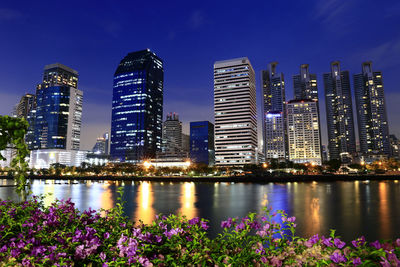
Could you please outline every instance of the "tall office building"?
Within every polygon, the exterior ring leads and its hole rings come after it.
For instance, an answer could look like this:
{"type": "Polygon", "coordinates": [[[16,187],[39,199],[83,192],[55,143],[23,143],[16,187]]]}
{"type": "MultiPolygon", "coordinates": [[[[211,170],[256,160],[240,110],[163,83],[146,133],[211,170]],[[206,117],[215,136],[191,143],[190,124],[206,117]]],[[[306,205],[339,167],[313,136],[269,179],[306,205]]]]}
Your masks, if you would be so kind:
{"type": "Polygon", "coordinates": [[[215,161],[216,165],[234,165],[255,164],[256,160],[257,136],[257,117],[256,96],[255,73],[247,57],[214,62],[214,104],[215,126],[215,161]]]}
{"type": "Polygon", "coordinates": [[[215,160],[214,147],[214,126],[211,122],[207,121],[199,121],[197,122],[190,122],[190,158],[193,162],[198,163],[204,163],[211,166],[214,165],[215,160]]]}
{"type": "Polygon", "coordinates": [[[27,121],[29,125],[26,136],[25,137],[25,141],[28,147],[31,151],[34,147],[34,143],[35,138],[34,133],[34,126],[36,111],[36,96],[32,94],[26,94],[21,97],[20,101],[15,107],[14,112],[14,116],[19,118],[23,118],[27,121]]]}
{"type": "Polygon", "coordinates": [[[386,108],[386,104],[384,96],[384,89],[383,85],[382,72],[372,70],[372,62],[364,62],[362,65],[362,73],[354,75],[354,86],[356,102],[360,150],[363,153],[371,153],[391,155],[389,136],[388,122],[386,108]]]}
{"type": "Polygon", "coordinates": [[[175,113],[171,113],[167,115],[166,121],[163,122],[162,133],[162,157],[175,157],[175,158],[183,156],[183,152],[182,145],[183,145],[182,138],[182,123],[179,119],[179,116],[175,113]]]}
{"type": "Polygon", "coordinates": [[[78,72],[68,67],[58,63],[46,65],[44,69],[43,82],[37,86],[36,95],[36,110],[34,124],[34,149],[56,149],[79,150],[80,146],[80,139],[83,93],[77,88],[78,84],[78,72]]]}
{"type": "Polygon", "coordinates": [[[268,65],[268,70],[263,70],[261,74],[263,99],[263,133],[264,151],[265,159],[288,159],[288,151],[287,136],[285,90],[284,77],[283,73],[276,73],[277,62],[273,62],[268,65]]]}
{"type": "Polygon", "coordinates": [[[345,159],[347,158],[356,152],[356,148],[354,126],[351,91],[350,86],[349,71],[341,71],[340,62],[336,61],[331,63],[331,72],[323,75],[325,91],[326,110],[328,137],[328,147],[330,160],[335,159],[345,159]]]}
{"type": "Polygon", "coordinates": [[[101,154],[108,155],[109,151],[109,135],[108,133],[104,133],[102,137],[98,137],[92,151],[93,152],[97,154],[101,154]]]}
{"type": "Polygon", "coordinates": [[[391,157],[392,157],[398,160],[400,159],[400,140],[394,135],[389,135],[389,139],[391,147],[391,157]]]}
{"type": "Polygon", "coordinates": [[[111,142],[110,153],[113,160],[122,162],[126,161],[139,162],[147,158],[154,158],[157,151],[161,149],[163,108],[163,61],[148,49],[130,53],[122,59],[114,75],[113,96],[112,105],[111,142]]]}
{"type": "Polygon", "coordinates": [[[319,122],[318,107],[317,101],[306,99],[308,100],[292,100],[287,103],[288,140],[289,146],[289,160],[297,163],[314,163],[321,166],[322,162],[319,122]]]}
{"type": "Polygon", "coordinates": [[[17,104],[16,109],[16,117],[21,118],[27,119],[28,116],[30,111],[36,108],[36,99],[35,95],[31,94],[26,94],[22,96],[19,103],[17,104]]]}

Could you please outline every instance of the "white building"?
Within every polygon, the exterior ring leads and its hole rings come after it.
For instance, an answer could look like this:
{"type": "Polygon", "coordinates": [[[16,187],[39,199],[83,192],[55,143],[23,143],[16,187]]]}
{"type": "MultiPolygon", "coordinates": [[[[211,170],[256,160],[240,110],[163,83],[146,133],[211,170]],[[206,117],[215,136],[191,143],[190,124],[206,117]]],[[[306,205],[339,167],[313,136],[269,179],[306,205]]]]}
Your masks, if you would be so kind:
{"type": "Polygon", "coordinates": [[[322,164],[321,153],[321,147],[318,110],[317,102],[312,100],[292,100],[287,103],[287,118],[288,132],[289,154],[289,159],[296,163],[310,163],[320,165],[322,164]]]}
{"type": "Polygon", "coordinates": [[[86,161],[88,151],[69,150],[59,149],[46,149],[42,150],[35,150],[31,151],[30,156],[29,167],[37,169],[49,169],[51,164],[59,163],[68,166],[73,166],[77,167],[81,166],[82,162],[86,161]]]}
{"type": "Polygon", "coordinates": [[[7,148],[7,149],[0,151],[1,155],[6,159],[4,160],[0,160],[0,166],[1,168],[10,167],[12,159],[16,156],[17,151],[15,149],[7,148]]]}
{"type": "Polygon", "coordinates": [[[214,62],[214,103],[215,125],[215,164],[220,166],[223,165],[233,165],[256,164],[257,134],[257,116],[256,97],[255,74],[248,58],[247,57],[214,62]]]}

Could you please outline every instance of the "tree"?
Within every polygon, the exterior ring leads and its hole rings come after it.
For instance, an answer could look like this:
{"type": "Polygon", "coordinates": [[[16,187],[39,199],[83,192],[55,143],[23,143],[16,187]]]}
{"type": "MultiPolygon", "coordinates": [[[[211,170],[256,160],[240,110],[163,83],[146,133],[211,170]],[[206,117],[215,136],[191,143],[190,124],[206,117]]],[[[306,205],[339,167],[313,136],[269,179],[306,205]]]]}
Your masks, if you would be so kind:
{"type": "MultiPolygon", "coordinates": [[[[16,189],[17,193],[21,196],[22,201],[26,201],[26,196],[29,191],[29,183],[27,180],[28,163],[24,159],[29,155],[29,151],[25,142],[25,135],[28,129],[29,125],[25,119],[14,118],[7,116],[0,116],[0,151],[9,148],[16,149],[16,156],[12,159],[11,166],[14,171],[14,177],[16,184],[16,189]]],[[[5,159],[0,153],[0,160],[5,160],[5,159]]]]}

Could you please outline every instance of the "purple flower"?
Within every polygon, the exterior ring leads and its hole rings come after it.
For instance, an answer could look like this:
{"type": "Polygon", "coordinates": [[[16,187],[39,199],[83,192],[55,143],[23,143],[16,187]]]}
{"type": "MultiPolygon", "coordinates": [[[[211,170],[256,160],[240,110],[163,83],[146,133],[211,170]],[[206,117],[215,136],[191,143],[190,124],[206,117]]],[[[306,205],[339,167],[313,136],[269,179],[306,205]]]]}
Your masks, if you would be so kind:
{"type": "Polygon", "coordinates": [[[336,252],[334,253],[330,256],[330,259],[335,263],[337,263],[346,262],[346,258],[343,255],[336,252]]]}
{"type": "Polygon", "coordinates": [[[287,221],[290,222],[294,222],[296,219],[296,217],[292,216],[294,217],[291,217],[287,218],[287,221]]]}
{"type": "Polygon", "coordinates": [[[396,239],[395,243],[397,247],[400,247],[400,238],[396,239]]]}
{"type": "Polygon", "coordinates": [[[201,220],[200,225],[204,230],[206,230],[210,227],[208,226],[206,221],[202,221],[201,220]]]}
{"type": "Polygon", "coordinates": [[[105,238],[103,239],[107,239],[111,236],[110,235],[107,231],[106,233],[104,233],[103,237],[105,238]]]}
{"type": "Polygon", "coordinates": [[[221,227],[224,228],[230,228],[232,226],[233,222],[232,218],[228,218],[228,220],[224,221],[221,222],[221,227]]]}
{"type": "Polygon", "coordinates": [[[361,259],[358,257],[354,259],[353,258],[352,264],[355,266],[361,265],[362,263],[361,259]]]}
{"type": "Polygon", "coordinates": [[[4,246],[0,248],[0,253],[3,253],[7,251],[7,248],[5,244],[4,246]]]}
{"type": "Polygon", "coordinates": [[[162,241],[162,236],[155,235],[155,240],[158,244],[159,243],[162,241]]]}
{"type": "Polygon", "coordinates": [[[319,241],[319,237],[317,233],[316,235],[313,236],[308,240],[304,243],[306,247],[307,246],[309,248],[310,248],[316,243],[319,241]]]}
{"type": "Polygon", "coordinates": [[[346,243],[342,241],[338,238],[335,238],[334,240],[334,244],[337,248],[341,249],[342,248],[346,245],[346,243]]]}
{"type": "Polygon", "coordinates": [[[196,217],[194,218],[190,220],[189,221],[190,226],[191,225],[195,225],[199,223],[200,220],[199,217],[196,217]]]}
{"type": "Polygon", "coordinates": [[[251,228],[257,230],[261,228],[261,224],[257,221],[253,221],[253,222],[249,224],[251,228]]]}
{"type": "Polygon", "coordinates": [[[382,261],[380,263],[382,267],[391,267],[392,266],[390,262],[388,261],[387,260],[385,257],[381,257],[382,261]]]}
{"type": "Polygon", "coordinates": [[[366,237],[362,236],[361,237],[356,239],[356,240],[351,241],[352,245],[357,248],[357,247],[361,246],[365,244],[365,238],[366,237]]]}
{"type": "Polygon", "coordinates": [[[241,223],[237,225],[235,229],[236,231],[243,230],[245,227],[245,225],[242,221],[241,223]]]}
{"type": "Polygon", "coordinates": [[[322,240],[322,244],[323,244],[329,247],[332,247],[333,245],[331,242],[332,238],[325,238],[323,235],[322,240]]]}
{"type": "Polygon", "coordinates": [[[188,242],[194,241],[193,240],[193,238],[189,236],[187,236],[185,237],[188,242]]]}
{"type": "Polygon", "coordinates": [[[99,256],[102,261],[104,261],[106,258],[106,254],[103,252],[101,252],[99,256]]]}
{"type": "Polygon", "coordinates": [[[375,247],[373,248],[380,249],[382,247],[379,241],[377,240],[375,241],[371,243],[370,242],[370,246],[375,247]]]}

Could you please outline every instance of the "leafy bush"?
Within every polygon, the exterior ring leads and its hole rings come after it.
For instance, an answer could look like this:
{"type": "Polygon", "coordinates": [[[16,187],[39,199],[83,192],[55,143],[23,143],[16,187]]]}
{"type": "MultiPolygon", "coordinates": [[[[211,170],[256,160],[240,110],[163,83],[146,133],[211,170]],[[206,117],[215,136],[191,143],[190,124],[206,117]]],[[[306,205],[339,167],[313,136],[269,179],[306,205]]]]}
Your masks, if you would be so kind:
{"type": "Polygon", "coordinates": [[[30,200],[22,203],[16,203],[9,201],[0,201],[0,266],[76,266],[119,266],[123,265],[146,266],[266,266],[341,265],[345,266],[366,265],[400,266],[400,239],[393,241],[367,243],[363,237],[357,239],[348,244],[344,242],[332,231],[329,237],[315,235],[310,238],[295,237],[295,218],[287,216],[282,210],[273,215],[267,208],[262,216],[251,213],[243,219],[230,218],[220,224],[223,230],[216,238],[212,239],[207,236],[208,221],[197,217],[190,219],[177,215],[157,216],[153,223],[146,225],[140,222],[137,225],[124,216],[121,203],[111,210],[88,210],[80,213],[71,201],[57,201],[45,208],[41,197],[34,197],[30,200]]]}

